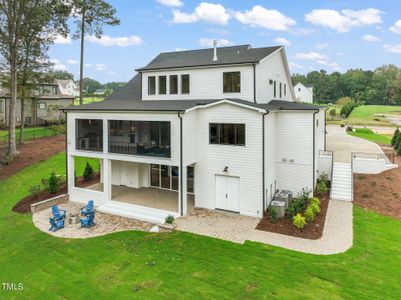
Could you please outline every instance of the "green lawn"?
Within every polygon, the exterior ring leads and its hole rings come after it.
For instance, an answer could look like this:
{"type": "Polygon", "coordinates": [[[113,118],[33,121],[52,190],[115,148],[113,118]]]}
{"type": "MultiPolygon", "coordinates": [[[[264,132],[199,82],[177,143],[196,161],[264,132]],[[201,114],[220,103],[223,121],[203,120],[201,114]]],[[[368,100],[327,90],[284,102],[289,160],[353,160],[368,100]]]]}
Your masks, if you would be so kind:
{"type": "MultiPolygon", "coordinates": [[[[55,136],[56,132],[47,127],[34,127],[30,128],[26,128],[23,130],[23,134],[24,140],[28,140],[28,139],[44,137],[51,136],[55,136]]],[[[1,130],[0,133],[0,141],[7,141],[8,137],[8,131],[6,130],[1,130]]],[[[16,128],[16,138],[18,142],[20,134],[19,128],[16,128]]]]}
{"type": "MultiPolygon", "coordinates": [[[[89,103],[103,101],[104,99],[104,97],[84,97],[83,100],[83,104],[87,104],[89,103]]],[[[74,100],[74,105],[79,105],[79,97],[74,100]]]]}
{"type": "MultiPolygon", "coordinates": [[[[154,234],[139,232],[125,232],[89,239],[66,239],[52,237],[36,229],[29,214],[21,215],[10,211],[14,203],[28,194],[27,189],[29,185],[37,183],[53,169],[60,173],[64,172],[65,158],[62,153],[21,171],[9,179],[0,182],[0,282],[24,283],[23,291],[0,291],[0,299],[163,299],[262,299],[401,299],[401,222],[357,207],[354,210],[354,246],[344,254],[325,256],[309,255],[271,246],[249,242],[243,245],[181,232],[165,234],[154,234]]],[[[84,160],[79,163],[82,172],[84,160]]]]}
{"type": "Polygon", "coordinates": [[[346,132],[350,135],[365,139],[376,143],[382,144],[386,144],[390,145],[392,137],[388,135],[383,135],[374,133],[371,129],[365,128],[356,128],[355,131],[351,132],[346,132]]]}

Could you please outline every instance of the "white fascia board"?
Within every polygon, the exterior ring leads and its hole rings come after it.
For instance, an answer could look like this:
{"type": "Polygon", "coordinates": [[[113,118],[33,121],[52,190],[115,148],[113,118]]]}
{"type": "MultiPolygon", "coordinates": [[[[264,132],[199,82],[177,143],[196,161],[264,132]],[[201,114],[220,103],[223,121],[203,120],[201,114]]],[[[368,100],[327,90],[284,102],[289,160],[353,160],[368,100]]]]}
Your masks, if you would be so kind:
{"type": "Polygon", "coordinates": [[[255,107],[244,104],[231,101],[227,99],[225,99],[211,103],[203,105],[199,105],[188,109],[185,111],[187,113],[194,110],[199,109],[209,108],[214,106],[216,105],[225,104],[229,104],[244,108],[252,110],[254,110],[260,113],[263,113],[268,112],[264,109],[255,107]]]}

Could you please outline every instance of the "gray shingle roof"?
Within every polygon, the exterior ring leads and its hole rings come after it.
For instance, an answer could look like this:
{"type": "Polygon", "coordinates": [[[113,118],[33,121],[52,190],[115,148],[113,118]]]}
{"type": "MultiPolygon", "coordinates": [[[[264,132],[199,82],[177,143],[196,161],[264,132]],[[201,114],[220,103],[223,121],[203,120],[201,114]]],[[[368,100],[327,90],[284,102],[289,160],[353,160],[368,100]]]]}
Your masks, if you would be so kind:
{"type": "Polygon", "coordinates": [[[256,63],[282,47],[280,46],[257,48],[253,48],[249,45],[239,45],[241,46],[223,47],[217,48],[217,54],[218,60],[213,62],[213,48],[185,51],[178,51],[161,53],[146,66],[138,69],[137,71],[153,70],[160,69],[177,68],[197,66],[228,65],[233,64],[256,63]]]}
{"type": "Polygon", "coordinates": [[[141,100],[142,98],[141,76],[140,72],[135,77],[130,80],[127,84],[122,87],[117,88],[111,95],[107,97],[104,101],[113,100],[141,100]]]}

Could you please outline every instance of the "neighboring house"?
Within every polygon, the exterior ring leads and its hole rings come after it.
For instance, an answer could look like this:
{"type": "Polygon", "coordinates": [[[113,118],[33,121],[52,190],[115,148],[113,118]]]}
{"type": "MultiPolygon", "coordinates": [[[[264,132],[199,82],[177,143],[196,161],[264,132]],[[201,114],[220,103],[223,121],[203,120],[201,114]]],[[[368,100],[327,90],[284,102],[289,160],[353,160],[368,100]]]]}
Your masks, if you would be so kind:
{"type": "Polygon", "coordinates": [[[59,85],[59,88],[62,94],[66,95],[70,95],[76,97],[80,96],[79,95],[79,88],[75,81],[71,79],[64,80],[58,79],[56,79],[56,81],[59,85]]]}
{"type": "MultiPolygon", "coordinates": [[[[37,83],[29,96],[25,98],[24,105],[25,125],[32,126],[40,125],[57,121],[64,118],[64,114],[60,110],[61,108],[65,108],[73,105],[75,96],[74,95],[64,94],[61,92],[60,83],[55,82],[53,83],[37,83]]],[[[10,97],[7,89],[2,89],[0,97],[0,126],[7,126],[9,117],[9,111],[10,97]]],[[[17,97],[16,108],[16,124],[17,126],[21,124],[21,99],[17,97]]]]}
{"type": "Polygon", "coordinates": [[[103,96],[105,92],[105,90],[103,89],[97,89],[93,94],[96,96],[103,96]]]}
{"type": "Polygon", "coordinates": [[[138,74],[124,87],[117,90],[102,102],[67,108],[67,137],[68,193],[72,201],[86,202],[92,198],[100,211],[156,222],[163,222],[167,215],[179,216],[187,214],[194,206],[212,209],[220,209],[260,218],[278,189],[290,190],[295,194],[305,188],[313,190],[317,180],[319,151],[325,149],[325,127],[324,108],[308,104],[296,103],[284,47],[253,48],[249,45],[238,46],[177,52],[161,53],[146,66],[137,70],[138,74]],[[100,158],[101,174],[101,183],[86,189],[75,186],[75,157],[100,158]]]}
{"type": "Polygon", "coordinates": [[[294,90],[296,97],[296,101],[299,102],[309,103],[313,103],[313,85],[309,84],[302,85],[304,84],[301,83],[299,83],[294,86],[294,90]]]}

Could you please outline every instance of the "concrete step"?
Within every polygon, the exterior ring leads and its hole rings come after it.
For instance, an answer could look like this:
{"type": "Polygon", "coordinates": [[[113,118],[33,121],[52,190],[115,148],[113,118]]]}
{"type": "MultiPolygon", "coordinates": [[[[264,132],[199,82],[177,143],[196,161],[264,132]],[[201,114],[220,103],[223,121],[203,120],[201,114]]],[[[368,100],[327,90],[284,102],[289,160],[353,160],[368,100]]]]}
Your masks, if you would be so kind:
{"type": "Polygon", "coordinates": [[[333,176],[331,194],[331,198],[334,199],[349,201],[352,201],[352,171],[350,163],[334,163],[333,168],[333,176]]]}

